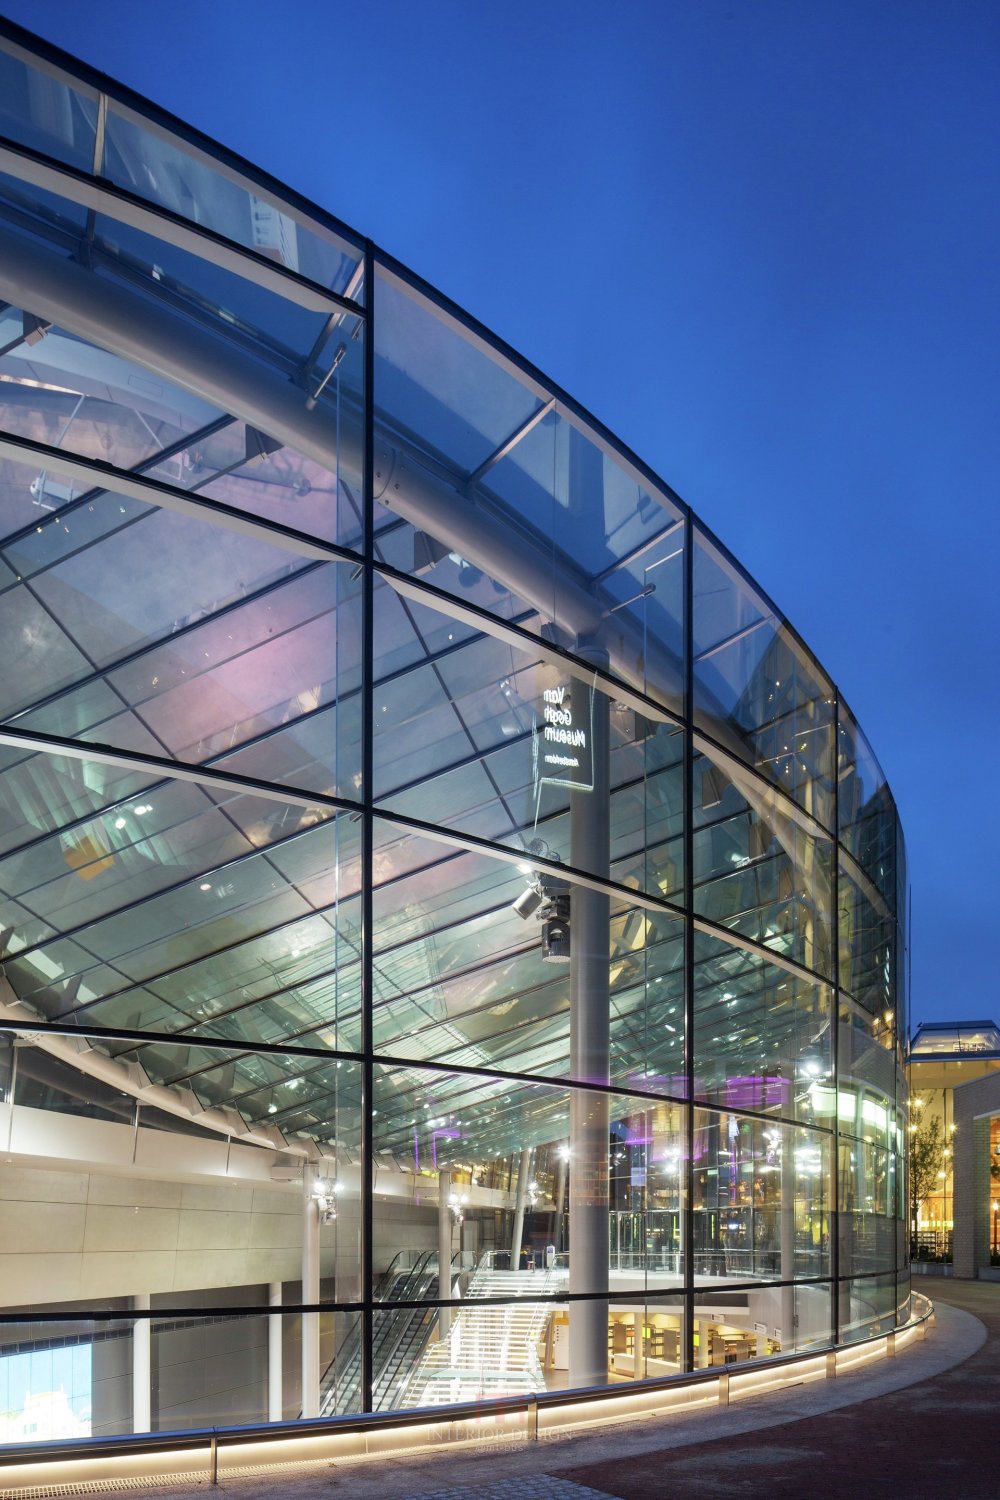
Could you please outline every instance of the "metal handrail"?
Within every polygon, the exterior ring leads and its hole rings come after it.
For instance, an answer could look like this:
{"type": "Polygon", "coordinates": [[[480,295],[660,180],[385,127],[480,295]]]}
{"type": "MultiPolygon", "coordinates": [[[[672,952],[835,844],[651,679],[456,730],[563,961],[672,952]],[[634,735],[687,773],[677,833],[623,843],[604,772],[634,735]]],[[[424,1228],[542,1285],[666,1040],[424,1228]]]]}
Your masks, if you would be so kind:
{"type": "MultiPolygon", "coordinates": [[[[0,1463],[34,1464],[147,1454],[162,1451],[190,1450],[210,1454],[212,1447],[233,1447],[243,1443],[283,1442],[294,1438],[376,1433],[448,1421],[481,1420],[486,1412],[493,1416],[536,1414],[540,1410],[615,1399],[628,1395],[687,1388],[718,1380],[722,1372],[717,1368],[631,1381],[625,1386],[604,1386],[493,1398],[439,1407],[246,1425],[226,1428],[208,1428],[110,1437],[73,1439],[41,1445],[7,1445],[0,1447],[0,1463]]],[[[933,1305],[924,1295],[912,1292],[910,1320],[892,1330],[845,1344],[768,1357],[740,1367],[739,1373],[789,1368],[826,1355],[865,1347],[925,1323],[934,1313],[933,1305]]]]}

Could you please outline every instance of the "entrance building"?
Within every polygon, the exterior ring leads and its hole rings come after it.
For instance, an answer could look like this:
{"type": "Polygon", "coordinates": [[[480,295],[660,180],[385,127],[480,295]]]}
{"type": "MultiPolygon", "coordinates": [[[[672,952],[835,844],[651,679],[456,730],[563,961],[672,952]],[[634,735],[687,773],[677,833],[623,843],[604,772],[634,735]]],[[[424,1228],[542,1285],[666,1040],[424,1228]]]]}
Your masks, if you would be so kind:
{"type": "Polygon", "coordinates": [[[0,26],[0,1122],[0,1442],[166,1430],[389,1410],[535,1389],[602,1385],[855,1341],[906,1320],[903,841],[887,780],[838,687],[779,611],[685,502],[566,394],[457,307],[331,215],[108,79],[7,24],[0,26]]]}

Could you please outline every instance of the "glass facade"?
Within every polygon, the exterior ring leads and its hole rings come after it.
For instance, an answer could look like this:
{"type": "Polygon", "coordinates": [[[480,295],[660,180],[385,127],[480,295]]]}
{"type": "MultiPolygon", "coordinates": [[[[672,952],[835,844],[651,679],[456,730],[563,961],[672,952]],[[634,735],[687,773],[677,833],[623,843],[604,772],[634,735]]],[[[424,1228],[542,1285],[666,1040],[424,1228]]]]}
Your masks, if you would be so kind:
{"type": "Polygon", "coordinates": [[[651,1378],[863,1338],[907,1317],[903,1006],[905,857],[895,806],[876,760],[832,681],[773,605],[680,499],[540,373],[368,242],[210,142],[7,26],[0,33],[0,1122],[6,1142],[0,1179],[0,1442],[320,1417],[651,1378]]]}

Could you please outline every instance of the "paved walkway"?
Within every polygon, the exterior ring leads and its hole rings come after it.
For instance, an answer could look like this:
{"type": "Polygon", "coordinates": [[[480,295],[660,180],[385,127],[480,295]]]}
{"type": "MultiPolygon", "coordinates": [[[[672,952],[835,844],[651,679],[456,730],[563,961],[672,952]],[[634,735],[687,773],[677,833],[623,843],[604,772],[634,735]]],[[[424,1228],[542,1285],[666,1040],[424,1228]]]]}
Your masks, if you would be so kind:
{"type": "Polygon", "coordinates": [[[617,1424],[535,1444],[517,1443],[338,1462],[324,1468],[223,1478],[214,1493],[205,1485],[163,1485],[143,1491],[130,1483],[128,1493],[171,1500],[212,1493],[234,1500],[485,1500],[730,1500],[860,1500],[897,1492],[908,1500],[996,1500],[1000,1495],[1000,1283],[936,1282],[921,1285],[939,1307],[936,1325],[925,1340],[913,1342],[894,1360],[880,1360],[862,1371],[774,1395],[755,1397],[690,1413],[617,1424]]]}
{"type": "Polygon", "coordinates": [[[612,1460],[559,1466],[560,1476],[624,1500],[669,1496],[695,1500],[705,1497],[767,1497],[772,1500],[840,1500],[847,1496],[902,1495],[908,1500],[996,1500],[1000,1493],[1000,1284],[935,1280],[925,1288],[938,1307],[941,1322],[947,1307],[972,1315],[986,1327],[986,1337],[977,1350],[954,1367],[907,1388],[773,1429],[744,1433],[737,1441],[701,1442],[678,1449],[634,1456],[626,1465],[612,1460]]]}

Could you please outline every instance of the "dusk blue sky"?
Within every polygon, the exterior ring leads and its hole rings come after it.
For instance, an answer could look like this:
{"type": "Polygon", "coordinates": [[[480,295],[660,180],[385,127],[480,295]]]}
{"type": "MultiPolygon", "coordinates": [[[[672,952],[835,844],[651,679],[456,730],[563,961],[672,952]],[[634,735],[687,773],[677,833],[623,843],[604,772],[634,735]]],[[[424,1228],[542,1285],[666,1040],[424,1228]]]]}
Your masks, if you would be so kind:
{"type": "Polygon", "coordinates": [[[998,922],[998,600],[1000,584],[1000,4],[986,0],[627,0],[617,5],[475,0],[364,0],[269,4],[253,1],[5,0],[4,13],[175,112],[323,205],[440,287],[565,387],[675,487],[746,565],[823,661],[866,730],[893,788],[906,829],[913,894],[913,1019],[1000,1017],[992,943],[998,922]]]}

